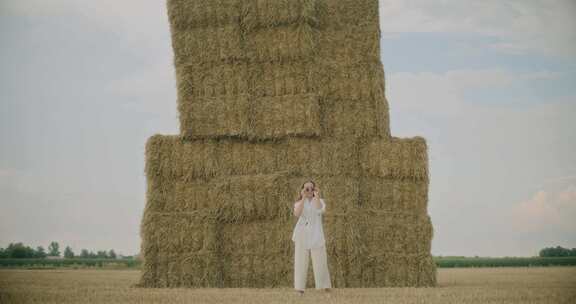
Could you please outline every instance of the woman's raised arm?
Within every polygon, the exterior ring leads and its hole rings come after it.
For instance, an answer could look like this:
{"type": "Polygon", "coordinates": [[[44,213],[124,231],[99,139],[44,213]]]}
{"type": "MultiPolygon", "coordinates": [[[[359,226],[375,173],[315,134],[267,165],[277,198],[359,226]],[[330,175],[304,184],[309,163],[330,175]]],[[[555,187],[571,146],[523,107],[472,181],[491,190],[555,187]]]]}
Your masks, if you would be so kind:
{"type": "Polygon", "coordinates": [[[301,200],[296,202],[295,201],[294,208],[293,212],[294,216],[299,217],[301,214],[303,209],[304,203],[303,205],[304,199],[301,200]]]}

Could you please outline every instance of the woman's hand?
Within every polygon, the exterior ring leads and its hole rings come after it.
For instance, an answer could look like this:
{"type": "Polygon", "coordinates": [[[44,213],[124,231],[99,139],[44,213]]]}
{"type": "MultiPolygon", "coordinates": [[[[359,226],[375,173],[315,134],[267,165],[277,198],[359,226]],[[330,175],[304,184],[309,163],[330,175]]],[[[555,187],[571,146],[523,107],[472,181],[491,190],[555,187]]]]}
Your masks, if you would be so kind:
{"type": "Polygon", "coordinates": [[[320,192],[319,188],[315,187],[315,189],[313,193],[313,203],[314,207],[319,209],[323,206],[321,206],[320,197],[320,192]]]}
{"type": "Polygon", "coordinates": [[[304,192],[302,189],[300,193],[302,198],[300,201],[299,201],[295,203],[293,214],[298,217],[302,214],[303,210],[304,202],[304,192]]]}

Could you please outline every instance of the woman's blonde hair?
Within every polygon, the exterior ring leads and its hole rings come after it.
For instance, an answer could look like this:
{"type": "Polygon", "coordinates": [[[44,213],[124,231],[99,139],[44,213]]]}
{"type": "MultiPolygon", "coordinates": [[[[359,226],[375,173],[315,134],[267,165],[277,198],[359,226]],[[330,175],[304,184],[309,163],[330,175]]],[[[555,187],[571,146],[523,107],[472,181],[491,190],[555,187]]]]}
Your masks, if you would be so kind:
{"type": "Polygon", "coordinates": [[[315,182],[311,180],[308,180],[306,181],[302,184],[300,189],[298,195],[297,201],[300,201],[302,198],[301,192],[304,187],[305,184],[310,182],[311,183],[312,183],[314,188],[316,187],[315,182]]]}

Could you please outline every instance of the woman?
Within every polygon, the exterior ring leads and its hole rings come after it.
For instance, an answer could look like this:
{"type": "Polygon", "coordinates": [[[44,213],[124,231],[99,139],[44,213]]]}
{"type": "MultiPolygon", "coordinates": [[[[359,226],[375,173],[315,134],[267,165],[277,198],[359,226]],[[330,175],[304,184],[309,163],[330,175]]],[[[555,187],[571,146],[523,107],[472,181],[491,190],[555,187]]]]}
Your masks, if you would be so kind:
{"type": "Polygon", "coordinates": [[[322,214],[325,213],[325,204],[324,199],[320,198],[319,189],[313,181],[307,181],[302,185],[298,200],[294,206],[294,215],[299,217],[293,232],[292,239],[295,245],[294,276],[294,286],[299,295],[303,295],[306,284],[309,256],[312,255],[312,259],[315,283],[315,288],[327,291],[331,288],[330,274],[328,269],[326,249],[322,221],[322,214]]]}

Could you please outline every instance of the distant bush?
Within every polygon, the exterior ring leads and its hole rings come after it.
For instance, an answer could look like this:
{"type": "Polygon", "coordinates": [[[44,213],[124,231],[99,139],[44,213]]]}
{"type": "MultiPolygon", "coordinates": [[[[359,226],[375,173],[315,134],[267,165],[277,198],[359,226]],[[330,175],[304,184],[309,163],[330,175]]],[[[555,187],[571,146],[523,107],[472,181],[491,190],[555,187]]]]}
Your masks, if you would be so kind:
{"type": "Polygon", "coordinates": [[[540,249],[539,256],[542,257],[570,257],[568,256],[576,257],[576,248],[568,249],[569,248],[564,248],[560,246],[555,246],[557,247],[548,247],[541,250],[540,249]]]}
{"type": "Polygon", "coordinates": [[[10,258],[11,259],[0,259],[0,268],[13,268],[46,267],[68,267],[77,268],[96,267],[119,268],[136,268],[140,266],[141,262],[135,259],[84,259],[80,258],[68,259],[46,259],[24,258],[18,258],[14,259],[10,258]]]}
{"type": "Polygon", "coordinates": [[[527,267],[536,266],[572,266],[576,265],[576,257],[497,257],[493,258],[487,257],[434,257],[437,266],[441,268],[452,267],[518,267],[529,266],[527,267]]]}

